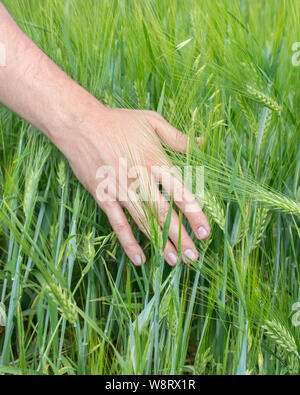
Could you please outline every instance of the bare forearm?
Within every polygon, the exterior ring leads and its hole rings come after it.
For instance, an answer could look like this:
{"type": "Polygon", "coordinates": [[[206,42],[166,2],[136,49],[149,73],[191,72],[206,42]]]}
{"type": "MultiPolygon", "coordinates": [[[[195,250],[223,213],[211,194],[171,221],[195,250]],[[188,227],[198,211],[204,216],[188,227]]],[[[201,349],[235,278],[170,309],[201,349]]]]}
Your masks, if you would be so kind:
{"type": "MultiPolygon", "coordinates": [[[[120,173],[120,157],[134,165],[148,169],[145,177],[137,176],[140,180],[139,191],[149,191],[149,199],[160,191],[152,182],[154,175],[148,173],[151,167],[164,166],[169,163],[158,138],[159,136],[170,148],[183,153],[188,145],[188,137],[168,124],[160,115],[147,111],[108,109],[70,78],[35,45],[19,28],[0,3],[0,44],[6,49],[6,58],[0,67],[0,101],[40,130],[61,150],[68,160],[76,176],[95,198],[101,208],[106,212],[113,227],[128,256],[137,265],[145,261],[145,256],[136,241],[121,206],[125,206],[142,230],[147,229],[147,218],[143,216],[144,212],[141,205],[132,203],[129,196],[138,203],[140,198],[136,190],[128,191],[128,181],[127,173],[120,173]],[[98,185],[97,174],[103,168],[113,170],[108,172],[108,181],[104,176],[104,185],[98,185]],[[119,190],[128,192],[128,196],[119,196],[119,190]],[[112,190],[109,186],[119,185],[118,190],[112,190]],[[149,185],[155,193],[149,190],[149,185]]],[[[179,239],[179,220],[174,210],[170,227],[170,241],[166,243],[165,258],[172,266],[177,262],[177,248],[180,239],[183,260],[187,263],[191,260],[196,260],[198,255],[196,247],[186,230],[182,226],[179,239]]],[[[177,198],[176,204],[186,215],[198,239],[208,238],[209,232],[209,225],[196,199],[179,182],[175,189],[182,192],[182,199],[177,198]]],[[[155,212],[160,214],[159,223],[163,225],[165,220],[164,213],[169,213],[169,205],[166,199],[160,196],[155,212]]],[[[175,185],[168,181],[164,186],[169,195],[174,195],[175,185]]],[[[168,180],[174,178],[169,173],[168,180]]],[[[155,176],[163,178],[161,174],[155,176]]]]}
{"type": "Polygon", "coordinates": [[[5,49],[5,63],[0,66],[0,101],[9,108],[39,129],[58,145],[60,140],[67,136],[62,134],[70,133],[70,125],[77,125],[83,122],[93,108],[97,108],[97,114],[104,107],[91,95],[76,83],[65,73],[25,35],[13,20],[2,4],[0,4],[0,41],[5,49]]]}

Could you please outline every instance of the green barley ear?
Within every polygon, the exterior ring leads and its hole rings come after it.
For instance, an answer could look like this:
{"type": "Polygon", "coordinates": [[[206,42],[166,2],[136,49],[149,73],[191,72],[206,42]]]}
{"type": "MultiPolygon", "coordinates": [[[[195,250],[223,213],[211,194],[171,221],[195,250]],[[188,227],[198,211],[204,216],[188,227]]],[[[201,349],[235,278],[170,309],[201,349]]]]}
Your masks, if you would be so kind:
{"type": "Polygon", "coordinates": [[[195,357],[194,366],[194,374],[197,375],[204,375],[208,364],[212,364],[214,367],[215,363],[213,356],[211,352],[211,348],[208,348],[208,349],[202,352],[200,352],[199,348],[195,357]]]}
{"type": "Polygon", "coordinates": [[[160,321],[164,319],[168,315],[170,308],[171,299],[172,293],[170,287],[165,293],[162,298],[160,302],[159,313],[159,319],[160,321]]]}
{"type": "Polygon", "coordinates": [[[280,112],[281,108],[276,101],[268,96],[262,92],[254,88],[247,84],[246,89],[247,87],[247,92],[253,100],[276,112],[280,112]]]}
{"type": "Polygon", "coordinates": [[[297,345],[294,338],[291,334],[282,324],[275,320],[271,321],[267,320],[263,326],[263,329],[265,329],[265,334],[271,338],[275,343],[277,347],[277,351],[278,357],[286,363],[287,368],[290,373],[295,374],[299,373],[299,364],[300,356],[298,352],[297,345]]]}
{"type": "MultiPolygon", "coordinates": [[[[77,258],[81,261],[87,264],[92,261],[93,261],[95,254],[95,250],[93,242],[93,232],[84,235],[81,241],[77,250],[77,258]]],[[[104,239],[104,243],[102,240],[102,245],[105,244],[105,237],[104,239]]]]}
{"type": "Polygon", "coordinates": [[[257,248],[261,240],[267,226],[267,217],[269,210],[263,207],[257,209],[255,214],[255,218],[252,231],[250,238],[250,251],[252,251],[256,248],[257,248]]]}
{"type": "Polygon", "coordinates": [[[34,173],[32,169],[31,169],[27,172],[26,173],[25,182],[25,186],[23,202],[23,209],[26,216],[28,216],[31,203],[33,194],[34,180],[34,173]]]}
{"type": "MultiPolygon", "coordinates": [[[[178,322],[178,318],[172,319],[171,321],[170,318],[167,322],[167,327],[170,331],[172,337],[175,338],[177,332],[178,322]]],[[[176,314],[174,311],[174,315],[176,316],[176,314]]]]}
{"type": "Polygon", "coordinates": [[[267,132],[269,132],[272,120],[273,114],[273,113],[268,107],[266,110],[266,116],[262,133],[261,144],[264,147],[267,142],[268,135],[269,136],[271,135],[267,132]]]}
{"type": "Polygon", "coordinates": [[[271,192],[262,189],[257,192],[257,200],[262,203],[271,208],[282,211],[288,213],[298,215],[300,215],[300,202],[292,199],[280,193],[275,192],[271,192]]]}
{"type": "Polygon", "coordinates": [[[241,212],[238,212],[235,218],[234,223],[231,239],[232,246],[236,246],[238,244],[248,235],[250,224],[250,216],[249,214],[250,210],[248,204],[245,204],[243,208],[244,210],[245,215],[243,216],[241,212]]]}
{"type": "Polygon", "coordinates": [[[57,181],[61,191],[64,188],[66,180],[66,163],[64,159],[62,159],[64,158],[60,159],[58,166],[57,177],[57,181]]]}
{"type": "Polygon", "coordinates": [[[243,97],[240,95],[237,96],[237,101],[241,109],[244,116],[247,121],[251,131],[253,132],[251,133],[257,134],[258,130],[258,123],[256,118],[251,109],[251,108],[247,102],[247,99],[243,97]]]}
{"type": "Polygon", "coordinates": [[[169,311],[166,317],[167,319],[167,329],[170,331],[172,338],[175,338],[177,332],[178,320],[178,316],[174,307],[174,304],[171,297],[169,307],[169,311]]]}
{"type": "Polygon", "coordinates": [[[50,148],[44,149],[41,145],[38,149],[34,149],[26,164],[25,179],[25,183],[23,201],[23,209],[26,217],[28,217],[30,210],[35,202],[37,194],[37,189],[44,165],[46,161],[50,154],[51,150],[50,148]]]}
{"type": "Polygon", "coordinates": [[[299,357],[293,354],[289,354],[287,358],[287,367],[289,371],[292,375],[295,375],[299,373],[299,357]]]}
{"type": "Polygon", "coordinates": [[[225,213],[223,208],[215,196],[206,189],[204,193],[204,204],[205,208],[212,218],[225,233],[225,213]]]}
{"type": "Polygon", "coordinates": [[[89,262],[94,260],[95,254],[95,250],[93,242],[93,236],[94,232],[90,232],[86,237],[87,253],[87,261],[89,262]]]}
{"type": "Polygon", "coordinates": [[[58,309],[66,320],[68,320],[71,324],[75,324],[77,319],[77,315],[76,308],[75,304],[73,303],[68,295],[66,290],[62,289],[62,287],[53,282],[49,285],[46,286],[46,289],[48,297],[52,300],[54,304],[56,304],[58,309]]]}
{"type": "Polygon", "coordinates": [[[51,248],[54,249],[55,249],[57,240],[57,236],[59,227],[59,224],[57,223],[50,225],[49,238],[49,243],[51,248]]]}
{"type": "Polygon", "coordinates": [[[274,340],[276,344],[289,353],[293,353],[298,356],[298,352],[296,343],[294,338],[290,333],[282,324],[277,321],[273,320],[274,321],[266,320],[265,324],[263,325],[263,329],[265,329],[266,333],[270,338],[274,340]]]}

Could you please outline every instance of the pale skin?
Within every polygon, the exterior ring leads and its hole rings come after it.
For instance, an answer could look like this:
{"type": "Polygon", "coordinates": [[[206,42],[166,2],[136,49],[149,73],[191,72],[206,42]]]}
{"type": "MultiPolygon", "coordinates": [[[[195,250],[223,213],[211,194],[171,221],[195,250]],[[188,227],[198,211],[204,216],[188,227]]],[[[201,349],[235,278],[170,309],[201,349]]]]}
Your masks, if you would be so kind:
{"type": "MultiPolygon", "coordinates": [[[[68,76],[21,31],[2,4],[0,4],[0,42],[4,46],[6,54],[5,65],[0,65],[0,102],[45,134],[66,157],[76,177],[91,194],[108,217],[109,221],[128,257],[136,265],[141,265],[146,259],[143,251],[137,242],[131,229],[123,209],[126,208],[141,230],[145,232],[146,219],[137,210],[138,202],[134,204],[130,201],[119,201],[116,195],[116,200],[102,201],[96,193],[99,182],[96,177],[97,168],[104,165],[110,166],[118,172],[118,160],[121,153],[132,162],[132,156],[143,159],[143,163],[148,167],[169,163],[160,141],[164,142],[172,151],[185,152],[188,144],[188,137],[173,127],[160,115],[152,111],[117,109],[107,108],[68,76]],[[130,146],[130,150],[123,149],[130,146]]],[[[177,253],[180,246],[182,260],[186,263],[197,260],[198,256],[196,247],[186,229],[182,225],[181,234],[181,246],[178,245],[179,233],[179,217],[173,209],[169,231],[169,237],[164,253],[166,262],[173,266],[178,262],[177,253]]],[[[187,218],[196,237],[200,240],[206,239],[210,232],[209,224],[196,199],[181,185],[174,180],[173,187],[182,188],[183,199],[174,202],[187,218]]],[[[157,204],[158,220],[163,228],[170,204],[158,191],[159,197],[157,204]]],[[[168,194],[173,194],[173,190],[167,190],[168,194]]],[[[124,179],[117,182],[125,183],[124,179]]]]}

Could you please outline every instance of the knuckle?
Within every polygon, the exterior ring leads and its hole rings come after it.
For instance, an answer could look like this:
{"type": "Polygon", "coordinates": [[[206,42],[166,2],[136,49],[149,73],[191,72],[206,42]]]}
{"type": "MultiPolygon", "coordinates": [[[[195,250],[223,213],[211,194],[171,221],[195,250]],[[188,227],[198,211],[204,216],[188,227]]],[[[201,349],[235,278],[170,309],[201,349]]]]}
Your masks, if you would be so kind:
{"type": "Polygon", "coordinates": [[[128,251],[136,250],[137,246],[137,245],[136,241],[132,240],[130,241],[128,241],[125,246],[127,252],[128,251]]]}
{"type": "Polygon", "coordinates": [[[160,221],[160,222],[164,223],[167,217],[169,210],[169,206],[167,204],[163,204],[158,207],[158,217],[160,221]]]}
{"type": "Polygon", "coordinates": [[[161,119],[164,118],[160,115],[162,114],[160,114],[155,111],[151,110],[148,111],[149,116],[150,116],[157,119],[161,119]]]}
{"type": "Polygon", "coordinates": [[[184,208],[187,213],[191,212],[192,213],[200,213],[201,211],[201,209],[197,200],[193,194],[187,189],[184,189],[183,196],[185,206],[184,208]]]}
{"type": "Polygon", "coordinates": [[[172,184],[171,182],[171,190],[173,189],[174,200],[178,202],[183,202],[184,200],[184,189],[181,184],[175,183],[174,180],[172,184]]]}
{"type": "Polygon", "coordinates": [[[192,250],[194,253],[196,250],[196,248],[192,240],[189,235],[185,232],[183,228],[182,227],[181,246],[182,251],[188,250],[192,250]]]}
{"type": "Polygon", "coordinates": [[[125,223],[118,223],[113,225],[113,228],[116,234],[120,234],[127,230],[127,224],[125,223]]]}
{"type": "Polygon", "coordinates": [[[113,210],[115,206],[114,202],[107,201],[101,204],[101,206],[102,210],[107,214],[113,210]]]}
{"type": "Polygon", "coordinates": [[[195,210],[200,211],[201,211],[200,207],[197,200],[194,195],[192,195],[190,191],[183,191],[185,192],[185,196],[187,200],[187,204],[195,210]]]}

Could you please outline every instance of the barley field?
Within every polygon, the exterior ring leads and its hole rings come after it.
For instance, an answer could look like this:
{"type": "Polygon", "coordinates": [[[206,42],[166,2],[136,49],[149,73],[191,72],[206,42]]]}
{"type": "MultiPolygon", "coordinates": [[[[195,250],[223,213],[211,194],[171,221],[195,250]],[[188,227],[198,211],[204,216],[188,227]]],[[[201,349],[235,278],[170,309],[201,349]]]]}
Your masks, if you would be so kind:
{"type": "MultiPolygon", "coordinates": [[[[294,0],[6,0],[2,1],[24,32],[63,69],[97,98],[108,106],[155,110],[161,113],[169,122],[192,138],[202,136],[206,140],[201,150],[193,142],[186,154],[168,153],[175,166],[203,166],[205,174],[204,211],[210,222],[212,236],[205,242],[194,240],[200,255],[199,261],[189,265],[182,262],[172,268],[164,262],[160,233],[153,222],[149,241],[131,221],[134,232],[147,257],[146,265],[137,268],[128,260],[104,214],[74,176],[62,154],[36,129],[2,106],[0,112],[0,319],[0,353],[0,373],[66,375],[97,374],[286,375],[300,373],[300,220],[300,43],[300,2],[294,0]]],[[[184,216],[180,219],[192,233],[184,216]]]]}

